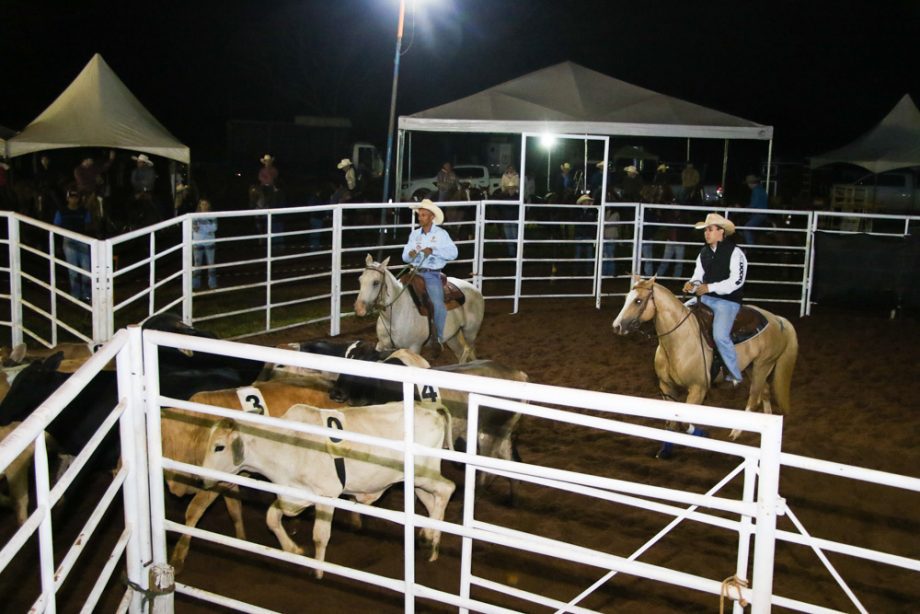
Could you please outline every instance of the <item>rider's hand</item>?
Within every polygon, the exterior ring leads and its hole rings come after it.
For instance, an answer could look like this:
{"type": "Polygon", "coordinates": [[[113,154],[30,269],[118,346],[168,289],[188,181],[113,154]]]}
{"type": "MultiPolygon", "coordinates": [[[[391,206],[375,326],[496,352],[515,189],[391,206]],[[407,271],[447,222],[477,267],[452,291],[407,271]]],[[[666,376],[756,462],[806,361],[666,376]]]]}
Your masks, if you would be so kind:
{"type": "Polygon", "coordinates": [[[410,259],[414,259],[416,257],[417,253],[415,250],[409,250],[411,251],[407,254],[409,255],[410,259]]]}
{"type": "Polygon", "coordinates": [[[694,291],[697,296],[701,296],[707,294],[709,291],[708,284],[702,284],[698,286],[697,286],[694,291]]]}
{"type": "Polygon", "coordinates": [[[694,284],[690,281],[686,281],[682,289],[683,293],[688,294],[693,293],[694,289],[694,284]]]}
{"type": "Polygon", "coordinates": [[[428,247],[427,247],[423,249],[423,253],[427,254],[426,255],[426,256],[430,256],[431,255],[433,251],[432,248],[428,247]]]}

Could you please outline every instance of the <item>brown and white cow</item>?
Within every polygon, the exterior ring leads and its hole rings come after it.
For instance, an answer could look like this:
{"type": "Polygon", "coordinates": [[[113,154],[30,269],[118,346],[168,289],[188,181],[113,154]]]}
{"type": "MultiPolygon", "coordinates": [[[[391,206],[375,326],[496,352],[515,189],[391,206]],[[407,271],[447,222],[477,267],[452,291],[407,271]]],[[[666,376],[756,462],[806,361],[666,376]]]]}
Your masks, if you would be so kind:
{"type": "MultiPolygon", "coordinates": [[[[282,416],[291,406],[299,404],[335,408],[344,405],[330,400],[326,391],[280,382],[257,382],[251,387],[203,392],[193,395],[189,401],[228,409],[253,411],[276,417],[282,416]]],[[[212,416],[174,408],[164,408],[161,423],[163,456],[184,463],[200,465],[205,457],[207,442],[211,427],[218,420],[212,416]]],[[[224,495],[224,500],[232,520],[237,538],[245,540],[245,532],[240,501],[236,495],[227,491],[235,491],[237,487],[215,490],[201,490],[199,480],[188,475],[174,472],[166,472],[166,484],[171,493],[180,497],[195,493],[185,512],[185,525],[191,527],[196,526],[201,517],[218,496],[224,495]]],[[[191,536],[182,535],[175,546],[170,562],[177,572],[181,570],[188,553],[191,536]]]]}
{"type": "MultiPolygon", "coordinates": [[[[403,452],[338,438],[313,435],[287,429],[276,429],[226,420],[212,428],[203,467],[230,473],[249,471],[259,473],[275,483],[299,488],[318,495],[333,498],[344,494],[354,496],[360,503],[372,504],[391,486],[404,480],[403,452]]],[[[394,402],[381,405],[328,410],[302,405],[293,406],[282,417],[287,420],[397,440],[403,440],[403,403],[394,402]]],[[[432,519],[443,520],[448,502],[455,488],[454,483],[441,475],[439,458],[416,455],[414,484],[416,493],[432,519]]],[[[433,449],[449,444],[451,437],[450,415],[442,405],[416,402],[414,420],[414,442],[433,449]]],[[[281,521],[283,516],[297,516],[313,502],[280,495],[268,510],[266,521],[285,552],[303,554],[303,550],[289,537],[281,521]]],[[[317,502],[313,536],[316,561],[323,561],[330,536],[334,507],[317,502]]],[[[421,536],[431,544],[430,562],[437,559],[441,531],[424,528],[421,536]]],[[[317,568],[315,575],[320,579],[324,573],[317,568]]]]}

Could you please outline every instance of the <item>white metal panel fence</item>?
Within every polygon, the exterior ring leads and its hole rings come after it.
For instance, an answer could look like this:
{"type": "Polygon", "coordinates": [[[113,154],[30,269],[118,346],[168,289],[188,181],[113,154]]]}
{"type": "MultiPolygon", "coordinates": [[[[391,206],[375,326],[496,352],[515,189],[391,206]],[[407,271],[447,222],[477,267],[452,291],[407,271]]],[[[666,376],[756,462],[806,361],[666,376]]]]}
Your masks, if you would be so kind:
{"type": "MultiPolygon", "coordinates": [[[[391,259],[391,266],[399,266],[402,245],[413,224],[410,206],[387,204],[348,204],[311,207],[190,214],[100,242],[12,213],[2,213],[7,219],[0,276],[8,291],[0,290],[0,325],[8,330],[11,343],[27,340],[53,347],[60,340],[100,343],[112,337],[115,330],[167,310],[179,307],[187,321],[212,323],[231,339],[314,322],[329,321],[330,334],[338,334],[340,317],[350,313],[365,255],[391,259]],[[203,241],[194,241],[191,228],[200,217],[215,217],[220,227],[214,244],[215,264],[194,254],[204,251],[203,241]],[[86,270],[70,262],[61,248],[65,239],[81,246],[88,255],[86,270]],[[74,295],[71,277],[86,281],[91,290],[91,301],[74,295]]],[[[622,202],[593,207],[489,201],[443,203],[447,219],[445,226],[459,246],[460,257],[447,268],[450,275],[469,278],[489,300],[510,299],[516,312],[523,298],[594,297],[598,309],[605,298],[626,295],[632,273],[653,274],[676,287],[691,274],[701,237],[691,226],[711,208],[622,202]]],[[[801,315],[810,312],[815,232],[869,232],[894,236],[916,235],[920,217],[764,210],[765,222],[747,227],[748,209],[723,208],[720,212],[737,222],[739,240],[750,261],[745,293],[748,302],[798,304],[801,315]]]]}
{"type": "MultiPolygon", "coordinates": [[[[55,595],[77,564],[100,520],[120,492],[126,523],[107,563],[93,578],[86,608],[91,609],[122,559],[129,582],[141,589],[147,587],[146,568],[166,561],[166,531],[173,531],[364,582],[405,595],[405,611],[414,611],[419,600],[431,600],[478,611],[507,611],[486,599],[491,590],[531,604],[572,612],[591,611],[578,604],[617,573],[625,573],[718,596],[723,573],[752,581],[736,593],[752,603],[752,611],[768,611],[773,605],[803,612],[828,612],[826,607],[774,593],[772,582],[775,542],[780,540],[812,548],[859,611],[867,610],[826,554],[844,555],[920,573],[920,560],[814,536],[788,508],[779,486],[781,467],[813,471],[920,493],[920,479],[780,453],[782,418],[756,414],[608,394],[330,358],[263,347],[149,331],[143,340],[137,327],[119,333],[30,418],[0,444],[0,469],[34,444],[37,503],[28,521],[0,551],[0,567],[5,567],[31,534],[39,534],[42,589],[35,611],[55,611],[55,595]],[[286,428],[369,442],[403,452],[408,467],[416,455],[429,455],[466,465],[462,522],[438,522],[415,514],[409,500],[401,512],[323,498],[324,503],[404,525],[405,553],[413,552],[415,528],[433,527],[462,539],[461,577],[456,595],[414,582],[414,556],[405,556],[402,580],[287,553],[199,529],[190,530],[165,518],[162,469],[176,469],[238,482],[252,488],[314,500],[318,497],[286,487],[206,471],[161,458],[159,451],[159,411],[165,405],[266,425],[279,425],[278,420],[161,397],[155,359],[159,345],[400,381],[408,400],[416,386],[427,385],[471,392],[467,441],[476,442],[477,416],[482,407],[516,412],[574,427],[675,444],[738,457],[742,462],[704,493],[667,488],[610,475],[480,457],[473,446],[466,452],[427,449],[407,442],[380,440],[353,433],[286,424],[286,428]],[[481,472],[502,475],[563,493],[577,493],[598,502],[613,502],[672,518],[628,558],[488,521],[476,515],[476,475],[481,472]],[[52,485],[42,431],[110,359],[117,356],[119,401],[84,451],[58,482],[52,485]],[[473,551],[489,544],[526,552],[531,556],[588,564],[600,570],[601,576],[567,601],[515,587],[478,574],[473,551]],[[56,565],[52,557],[54,533],[49,512],[116,421],[119,425],[122,465],[92,511],[80,536],[56,565]],[[712,578],[639,561],[642,554],[679,524],[690,520],[736,535],[734,565],[712,578]],[[651,419],[662,425],[665,420],[760,433],[760,445],[755,447],[698,437],[636,422],[635,418],[651,419]],[[719,494],[724,486],[740,475],[742,483],[740,498],[719,494]],[[798,532],[776,530],[777,515],[789,514],[798,532]],[[471,597],[473,586],[486,591],[471,597]]],[[[180,583],[178,592],[243,611],[265,611],[261,608],[180,583]]],[[[143,595],[127,589],[122,605],[139,612],[143,595]]],[[[411,424],[410,403],[404,403],[407,424],[411,424]]]]}

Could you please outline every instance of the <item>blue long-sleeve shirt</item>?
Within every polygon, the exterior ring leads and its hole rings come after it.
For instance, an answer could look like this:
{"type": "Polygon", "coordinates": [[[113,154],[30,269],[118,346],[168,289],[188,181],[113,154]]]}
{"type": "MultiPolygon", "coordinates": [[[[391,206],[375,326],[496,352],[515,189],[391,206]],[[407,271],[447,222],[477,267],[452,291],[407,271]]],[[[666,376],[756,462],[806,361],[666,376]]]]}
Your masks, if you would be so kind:
{"type": "Polygon", "coordinates": [[[443,269],[447,262],[456,259],[458,253],[458,249],[446,231],[432,223],[430,232],[425,233],[421,227],[416,228],[410,235],[403,251],[402,258],[404,262],[417,265],[423,268],[439,270],[443,269]],[[422,251],[429,246],[432,250],[431,255],[426,258],[422,251]],[[416,252],[415,258],[411,258],[409,254],[412,250],[416,252]]]}

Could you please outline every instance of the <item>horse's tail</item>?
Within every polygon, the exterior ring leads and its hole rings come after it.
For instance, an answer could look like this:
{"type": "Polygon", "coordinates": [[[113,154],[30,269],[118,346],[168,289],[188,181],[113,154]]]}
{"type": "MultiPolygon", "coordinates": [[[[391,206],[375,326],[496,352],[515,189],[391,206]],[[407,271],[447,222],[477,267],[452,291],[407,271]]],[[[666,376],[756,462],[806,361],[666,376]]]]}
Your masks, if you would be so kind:
{"type": "Polygon", "coordinates": [[[785,413],[791,411],[791,381],[794,368],[797,360],[798,346],[797,334],[793,326],[786,318],[778,317],[779,324],[783,332],[785,347],[775,363],[772,385],[773,395],[779,409],[785,413]]]}

